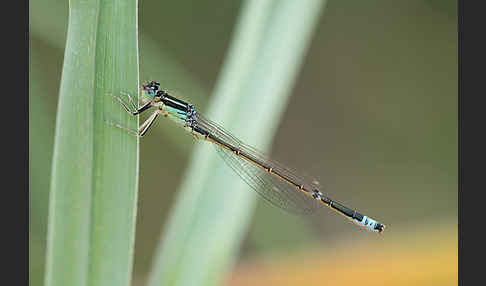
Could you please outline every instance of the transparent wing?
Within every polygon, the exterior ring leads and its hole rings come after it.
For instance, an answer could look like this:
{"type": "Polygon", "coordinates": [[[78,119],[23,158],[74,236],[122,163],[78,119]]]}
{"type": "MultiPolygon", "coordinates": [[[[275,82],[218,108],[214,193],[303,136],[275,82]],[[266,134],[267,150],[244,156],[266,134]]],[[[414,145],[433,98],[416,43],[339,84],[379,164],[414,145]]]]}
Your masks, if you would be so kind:
{"type": "Polygon", "coordinates": [[[281,180],[248,161],[238,156],[226,149],[217,145],[214,145],[218,153],[225,163],[231,167],[245,182],[268,202],[284,210],[294,214],[304,215],[313,213],[317,209],[322,206],[316,201],[286,182],[281,180]]]}
{"type": "MultiPolygon", "coordinates": [[[[244,158],[219,145],[214,144],[217,152],[226,164],[234,170],[245,182],[268,202],[275,206],[294,214],[311,214],[316,210],[322,208],[321,204],[292,185],[271,173],[265,171],[265,170],[244,158]]],[[[199,112],[197,115],[197,126],[208,133],[243,153],[272,168],[276,172],[283,175],[288,179],[295,183],[303,186],[308,190],[313,190],[318,188],[318,183],[312,178],[299,174],[269,157],[251,146],[245,144],[221,126],[216,123],[205,118],[199,112]]]]}
{"type": "Polygon", "coordinates": [[[292,181],[300,184],[309,190],[320,189],[322,187],[316,179],[305,174],[300,173],[276,161],[257,149],[249,145],[244,143],[218,124],[197,113],[196,117],[197,119],[197,125],[223,141],[256,159],[262,162],[264,162],[276,171],[292,181]]]}

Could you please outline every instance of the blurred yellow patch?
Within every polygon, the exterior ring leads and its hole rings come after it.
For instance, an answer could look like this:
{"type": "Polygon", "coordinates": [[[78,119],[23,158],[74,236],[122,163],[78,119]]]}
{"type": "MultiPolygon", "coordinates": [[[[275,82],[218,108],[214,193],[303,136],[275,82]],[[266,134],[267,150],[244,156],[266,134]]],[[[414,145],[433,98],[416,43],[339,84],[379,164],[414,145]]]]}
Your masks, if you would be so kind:
{"type": "Polygon", "coordinates": [[[387,285],[458,285],[458,276],[457,225],[431,227],[417,230],[412,228],[402,227],[399,233],[387,232],[381,237],[369,237],[358,244],[344,241],[323,247],[317,247],[300,254],[283,257],[282,255],[268,259],[251,260],[240,263],[228,281],[228,285],[236,286],[243,285],[368,285],[372,286],[387,285]]]}

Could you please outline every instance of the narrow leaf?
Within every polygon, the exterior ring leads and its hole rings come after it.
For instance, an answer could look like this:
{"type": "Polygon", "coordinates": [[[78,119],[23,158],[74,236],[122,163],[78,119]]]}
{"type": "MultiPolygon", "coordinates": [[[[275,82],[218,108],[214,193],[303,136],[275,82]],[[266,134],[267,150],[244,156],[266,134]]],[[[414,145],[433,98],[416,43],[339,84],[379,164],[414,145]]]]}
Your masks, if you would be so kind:
{"type": "Polygon", "coordinates": [[[58,107],[51,184],[48,229],[48,240],[45,284],[49,286],[60,285],[130,285],[132,267],[138,176],[138,138],[110,125],[106,121],[116,122],[135,130],[139,120],[127,114],[108,93],[118,94],[121,90],[137,96],[138,86],[137,17],[137,1],[132,0],[112,1],[89,1],[71,0],[69,4],[69,22],[58,107]]]}
{"type": "MultiPolygon", "coordinates": [[[[236,27],[233,41],[207,113],[209,118],[223,125],[244,141],[263,150],[268,149],[272,138],[285,107],[315,26],[324,1],[267,1],[253,0],[244,2],[242,11],[236,27]]],[[[149,280],[149,286],[164,285],[219,285],[231,267],[253,211],[256,196],[245,183],[224,164],[210,144],[203,142],[198,145],[193,155],[189,169],[179,191],[177,201],[161,240],[149,280]]]]}

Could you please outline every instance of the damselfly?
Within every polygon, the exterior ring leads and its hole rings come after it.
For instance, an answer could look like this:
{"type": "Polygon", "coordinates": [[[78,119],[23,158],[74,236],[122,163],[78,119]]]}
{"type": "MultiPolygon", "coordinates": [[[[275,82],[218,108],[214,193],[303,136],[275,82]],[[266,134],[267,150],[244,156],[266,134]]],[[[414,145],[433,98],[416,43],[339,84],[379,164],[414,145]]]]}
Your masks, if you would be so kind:
{"type": "Polygon", "coordinates": [[[293,213],[307,214],[324,205],[344,216],[363,228],[382,234],[385,226],[377,221],[359,213],[355,210],[348,208],[324,195],[319,189],[318,183],[303,176],[277,162],[250,146],[244,143],[220,126],[204,117],[196,110],[195,106],[173,97],[160,88],[160,83],[153,81],[147,81],[142,86],[144,95],[149,100],[138,108],[131,96],[127,94],[129,104],[125,103],[119,96],[113,96],[119,101],[126,111],[133,115],[137,115],[154,106],[155,110],[145,122],[139,127],[138,131],[128,129],[118,124],[110,123],[128,131],[139,137],[144,136],[158,116],[162,115],[171,119],[180,125],[197,139],[208,141],[214,144],[218,153],[227,164],[252,188],[271,204],[293,213]]]}

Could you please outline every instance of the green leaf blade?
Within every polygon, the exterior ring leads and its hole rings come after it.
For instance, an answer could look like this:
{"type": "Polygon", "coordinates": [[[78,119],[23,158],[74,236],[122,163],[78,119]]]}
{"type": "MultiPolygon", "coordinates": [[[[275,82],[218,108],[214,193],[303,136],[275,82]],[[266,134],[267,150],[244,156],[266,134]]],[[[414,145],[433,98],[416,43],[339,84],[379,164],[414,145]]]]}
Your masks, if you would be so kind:
{"type": "Polygon", "coordinates": [[[110,125],[106,121],[116,122],[135,130],[138,125],[138,119],[127,114],[109,94],[124,91],[136,96],[138,89],[137,18],[137,1],[74,1],[70,1],[70,12],[68,33],[59,100],[50,197],[46,281],[46,285],[130,285],[132,267],[138,178],[138,138],[110,125]]]}
{"type": "MultiPolygon", "coordinates": [[[[221,124],[245,142],[249,143],[262,150],[268,149],[288,100],[289,96],[322,7],[325,1],[245,1],[227,58],[206,115],[212,120],[221,124]]],[[[245,183],[224,164],[209,143],[199,143],[196,148],[167,225],[155,256],[155,262],[149,278],[149,286],[164,285],[218,285],[222,283],[226,274],[230,270],[252,214],[256,196],[245,183]]]]}

